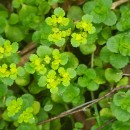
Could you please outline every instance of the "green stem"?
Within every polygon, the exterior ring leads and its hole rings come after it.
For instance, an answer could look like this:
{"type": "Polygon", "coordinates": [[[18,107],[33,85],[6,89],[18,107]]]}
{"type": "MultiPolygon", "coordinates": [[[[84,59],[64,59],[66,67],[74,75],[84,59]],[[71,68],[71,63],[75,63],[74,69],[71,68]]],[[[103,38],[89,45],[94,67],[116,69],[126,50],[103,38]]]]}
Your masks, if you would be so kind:
{"type": "Polygon", "coordinates": [[[20,86],[18,86],[24,93],[28,93],[28,92],[24,87],[20,86]]]}
{"type": "MultiPolygon", "coordinates": [[[[73,127],[75,122],[71,115],[70,114],[69,116],[72,123],[72,125],[73,127]]],[[[64,106],[66,110],[69,110],[69,107],[65,104],[64,106]]]]}
{"type": "MultiPolygon", "coordinates": [[[[99,128],[101,126],[99,113],[98,110],[97,106],[98,105],[94,104],[94,109],[96,117],[96,121],[97,121],[99,128]]],[[[92,53],[91,58],[91,68],[95,67],[94,66],[94,53],[92,53]]],[[[94,96],[94,92],[91,91],[91,99],[94,100],[96,98],[94,96]]]]}
{"type": "MultiPolygon", "coordinates": [[[[95,103],[93,106],[94,108],[96,119],[97,122],[99,127],[101,126],[99,114],[97,107],[97,105],[95,103]]],[[[94,94],[95,93],[91,92],[91,96],[92,100],[96,99],[94,98],[94,94]]]]}

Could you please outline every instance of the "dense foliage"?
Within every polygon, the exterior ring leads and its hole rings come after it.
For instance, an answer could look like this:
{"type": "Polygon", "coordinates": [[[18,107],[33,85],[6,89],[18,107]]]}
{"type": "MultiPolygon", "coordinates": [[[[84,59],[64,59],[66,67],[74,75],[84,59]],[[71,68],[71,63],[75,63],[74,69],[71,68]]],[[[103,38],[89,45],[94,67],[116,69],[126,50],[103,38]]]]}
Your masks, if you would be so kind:
{"type": "Polygon", "coordinates": [[[126,0],[125,2],[110,0],[57,0],[5,0],[0,2],[0,129],[3,130],[53,130],[76,130],[87,129],[95,130],[99,129],[106,130],[129,130],[130,124],[130,90],[118,88],[129,85],[129,79],[130,47],[130,3],[126,0]],[[104,96],[104,98],[90,107],[84,107],[86,102],[93,101],[104,96]],[[50,120],[46,123],[42,122],[64,112],[68,113],[62,118],[56,118],[56,120],[50,120]],[[76,112],[80,119],[70,115],[72,112],[78,110],[83,111],[84,117],[80,112],[76,112]],[[107,97],[107,95],[115,88],[119,90],[107,97]],[[121,3],[116,7],[112,6],[117,2],[121,3]],[[68,110],[77,107],[71,111],[68,110]],[[92,124],[88,129],[88,125],[92,124]]]}

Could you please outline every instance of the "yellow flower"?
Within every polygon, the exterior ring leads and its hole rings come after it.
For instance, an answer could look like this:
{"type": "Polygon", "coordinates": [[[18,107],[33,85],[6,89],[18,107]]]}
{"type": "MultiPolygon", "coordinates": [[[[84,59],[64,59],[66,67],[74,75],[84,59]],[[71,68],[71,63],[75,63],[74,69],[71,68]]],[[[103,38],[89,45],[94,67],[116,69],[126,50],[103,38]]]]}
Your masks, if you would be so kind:
{"type": "Polygon", "coordinates": [[[47,54],[44,59],[45,63],[48,64],[50,63],[51,59],[47,54]]]}
{"type": "Polygon", "coordinates": [[[8,113],[8,116],[13,116],[17,113],[18,113],[21,108],[21,107],[23,103],[23,102],[22,98],[18,98],[16,101],[15,99],[11,101],[12,102],[8,105],[7,109],[8,113]]]}

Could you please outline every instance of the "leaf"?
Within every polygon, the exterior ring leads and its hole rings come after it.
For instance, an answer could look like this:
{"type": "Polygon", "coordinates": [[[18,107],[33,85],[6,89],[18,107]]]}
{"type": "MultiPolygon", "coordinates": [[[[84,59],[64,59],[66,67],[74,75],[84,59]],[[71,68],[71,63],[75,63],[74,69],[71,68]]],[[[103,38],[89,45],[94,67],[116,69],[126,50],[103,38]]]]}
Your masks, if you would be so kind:
{"type": "Polygon", "coordinates": [[[23,96],[22,94],[23,104],[25,105],[22,106],[24,110],[25,109],[28,107],[32,106],[34,102],[34,97],[30,94],[24,94],[23,96]]]}
{"type": "Polygon", "coordinates": [[[99,86],[100,85],[93,81],[90,81],[87,85],[88,90],[90,91],[94,91],[98,90],[99,86]]]}
{"type": "Polygon", "coordinates": [[[35,116],[38,112],[39,114],[40,109],[41,105],[40,107],[40,102],[36,101],[35,100],[32,106],[33,108],[33,113],[35,116]]]}
{"type": "Polygon", "coordinates": [[[66,68],[73,68],[73,69],[77,68],[77,67],[79,63],[77,58],[73,53],[69,52],[64,52],[68,57],[68,61],[66,65],[63,66],[66,68]]]}
{"type": "Polygon", "coordinates": [[[52,53],[52,49],[50,47],[46,46],[39,46],[37,50],[37,52],[36,52],[39,57],[43,57],[47,55],[50,55],[52,53]]]}
{"type": "Polygon", "coordinates": [[[22,0],[13,0],[12,2],[12,6],[15,8],[19,8],[22,3],[22,0]]]}
{"type": "Polygon", "coordinates": [[[34,124],[26,124],[28,123],[24,124],[24,122],[21,126],[20,124],[19,127],[15,130],[37,130],[37,126],[34,124]]]}
{"type": "Polygon", "coordinates": [[[100,111],[100,116],[110,118],[113,116],[111,111],[110,108],[102,108],[100,111]]]}
{"type": "Polygon", "coordinates": [[[105,46],[101,49],[100,53],[100,57],[103,62],[108,63],[110,58],[110,56],[112,53],[108,50],[106,46],[105,46]]]}
{"type": "Polygon", "coordinates": [[[121,109],[120,107],[116,106],[112,103],[111,105],[111,109],[113,114],[116,118],[118,120],[124,122],[128,121],[130,118],[130,114],[126,111],[121,109]]]}
{"type": "Polygon", "coordinates": [[[129,130],[130,126],[129,120],[128,122],[116,121],[113,123],[112,124],[112,129],[115,130],[123,130],[121,129],[125,130],[129,130]]]}
{"type": "Polygon", "coordinates": [[[87,70],[87,66],[84,64],[79,64],[79,65],[76,70],[77,75],[81,75],[85,74],[86,70],[87,70]]]}
{"type": "Polygon", "coordinates": [[[103,84],[107,81],[106,80],[104,75],[105,73],[104,69],[100,68],[95,68],[96,74],[97,74],[95,79],[93,80],[98,84],[103,84]]]}
{"type": "Polygon", "coordinates": [[[85,55],[92,54],[96,49],[96,45],[94,44],[82,44],[79,46],[80,48],[81,53],[85,55]]]}
{"type": "Polygon", "coordinates": [[[124,95],[125,97],[126,93],[124,92],[119,92],[115,94],[113,99],[113,103],[117,106],[121,106],[121,102],[123,98],[124,95]]]}
{"type": "Polygon", "coordinates": [[[86,14],[82,16],[82,20],[88,22],[92,22],[93,20],[93,16],[88,14],[86,14]]]}
{"type": "Polygon", "coordinates": [[[31,17],[32,14],[36,14],[37,12],[37,8],[34,6],[27,5],[23,4],[22,7],[19,12],[19,17],[21,21],[22,21],[26,20],[29,16],[30,14],[31,17]],[[29,15],[28,15],[28,14],[29,14],[29,15]]]}
{"type": "Polygon", "coordinates": [[[11,46],[12,46],[12,52],[14,53],[18,51],[18,43],[17,42],[13,42],[11,46]]]}
{"type": "Polygon", "coordinates": [[[7,25],[5,31],[6,36],[10,41],[14,42],[18,42],[24,39],[25,37],[25,35],[23,31],[20,27],[21,26],[15,26],[7,25]]]}
{"type": "Polygon", "coordinates": [[[52,121],[50,125],[50,130],[54,129],[55,127],[55,130],[60,130],[62,128],[61,124],[60,119],[58,119],[53,121],[52,121]]]}
{"type": "Polygon", "coordinates": [[[2,79],[2,82],[6,85],[10,86],[13,85],[14,81],[15,80],[10,79],[12,78],[6,77],[2,79]]]}
{"type": "Polygon", "coordinates": [[[59,7],[54,10],[54,14],[58,17],[62,16],[60,17],[63,17],[65,14],[64,10],[61,8],[59,7]]]}
{"type": "Polygon", "coordinates": [[[85,76],[81,77],[80,78],[79,76],[78,81],[79,86],[84,87],[86,87],[88,85],[89,79],[85,76]]]}
{"type": "Polygon", "coordinates": [[[15,24],[19,22],[19,17],[16,13],[12,13],[10,16],[9,21],[10,24],[15,24]]]}
{"type": "Polygon", "coordinates": [[[122,6],[120,9],[121,13],[121,17],[118,21],[118,24],[117,22],[116,26],[119,31],[123,31],[128,30],[130,29],[130,25],[129,20],[130,22],[130,16],[129,7],[125,6],[122,6]]]}
{"type": "Polygon", "coordinates": [[[85,74],[88,78],[89,79],[95,79],[96,77],[96,73],[94,69],[92,68],[88,68],[85,73],[85,74]]]}
{"type": "Polygon", "coordinates": [[[118,82],[117,86],[124,86],[128,85],[129,79],[128,77],[124,77],[118,82]]]}
{"type": "Polygon", "coordinates": [[[7,90],[8,90],[6,85],[2,84],[0,84],[0,98],[1,98],[7,94],[7,90]]]}
{"type": "Polygon", "coordinates": [[[68,60],[68,55],[65,54],[67,53],[61,53],[60,56],[60,64],[63,65],[67,64],[68,60]]]}
{"type": "Polygon", "coordinates": [[[63,94],[63,100],[66,102],[72,102],[74,98],[75,98],[79,95],[80,91],[80,89],[75,86],[70,85],[70,87],[69,85],[63,94]],[[73,92],[73,93],[72,94],[72,92],[73,92]]]}
{"type": "Polygon", "coordinates": [[[60,39],[62,40],[57,41],[55,44],[59,47],[63,46],[65,43],[65,39],[63,38],[60,39]]]}
{"type": "Polygon", "coordinates": [[[47,1],[41,1],[41,2],[38,7],[39,13],[41,15],[43,15],[44,13],[44,15],[48,13],[51,7],[47,1]]]}
{"type": "Polygon", "coordinates": [[[116,24],[117,18],[116,14],[112,11],[109,11],[107,14],[107,16],[105,20],[104,22],[103,20],[103,23],[109,26],[111,26],[115,24],[116,24]]]}
{"type": "Polygon", "coordinates": [[[79,128],[79,129],[83,128],[83,124],[80,122],[76,122],[75,124],[75,128],[79,128]]]}
{"type": "Polygon", "coordinates": [[[51,101],[49,100],[44,106],[44,110],[48,112],[49,111],[53,108],[53,105],[51,101]]]}
{"type": "MultiPolygon", "coordinates": [[[[99,106],[102,108],[106,108],[110,106],[109,103],[109,98],[104,98],[103,100],[99,101],[99,106]]],[[[109,91],[107,90],[100,92],[98,98],[100,98],[107,94],[109,91]]]]}
{"type": "Polygon", "coordinates": [[[41,87],[43,87],[48,83],[46,81],[47,77],[45,76],[41,76],[38,81],[38,85],[41,87]]]}
{"type": "Polygon", "coordinates": [[[96,4],[95,1],[87,1],[83,6],[83,12],[86,14],[90,14],[95,7],[96,4]]]}
{"type": "Polygon", "coordinates": [[[25,69],[23,67],[19,66],[17,69],[19,77],[20,76],[24,76],[25,74],[25,69]]]}
{"type": "Polygon", "coordinates": [[[110,62],[112,65],[114,67],[118,69],[125,67],[129,62],[129,57],[120,55],[121,54],[112,54],[110,57],[110,62]]]}
{"type": "MultiPolygon", "coordinates": [[[[37,113],[38,122],[48,119],[48,114],[49,113],[45,112],[44,108],[41,107],[41,108],[38,114],[37,113]]],[[[47,122],[47,124],[48,124],[48,123],[47,122]]]]}
{"type": "Polygon", "coordinates": [[[45,89],[47,89],[43,87],[39,87],[36,81],[37,80],[33,80],[29,85],[28,89],[29,87],[29,92],[32,94],[37,94],[44,90],[45,89]]]}
{"type": "Polygon", "coordinates": [[[120,40],[120,36],[118,35],[116,36],[114,36],[108,39],[107,43],[107,47],[109,50],[110,51],[116,53],[118,53],[119,44],[120,40]]]}
{"type": "Polygon", "coordinates": [[[122,72],[123,71],[110,68],[107,68],[105,71],[105,76],[107,80],[111,83],[117,82],[121,80],[120,79],[122,78],[122,72]]]}
{"type": "Polygon", "coordinates": [[[7,23],[6,19],[2,17],[0,17],[0,22],[1,20],[0,25],[0,34],[4,32],[6,27],[6,23],[7,23]]]}
{"type": "Polygon", "coordinates": [[[24,66],[25,70],[29,73],[33,74],[35,71],[35,69],[31,66],[29,62],[27,62],[24,66]]]}
{"type": "Polygon", "coordinates": [[[83,16],[83,12],[79,6],[71,6],[68,11],[67,16],[69,19],[76,20],[81,20],[82,16],[83,16]]]}
{"type": "Polygon", "coordinates": [[[69,74],[70,78],[74,78],[76,75],[76,71],[72,68],[68,68],[67,71],[69,74]]]}

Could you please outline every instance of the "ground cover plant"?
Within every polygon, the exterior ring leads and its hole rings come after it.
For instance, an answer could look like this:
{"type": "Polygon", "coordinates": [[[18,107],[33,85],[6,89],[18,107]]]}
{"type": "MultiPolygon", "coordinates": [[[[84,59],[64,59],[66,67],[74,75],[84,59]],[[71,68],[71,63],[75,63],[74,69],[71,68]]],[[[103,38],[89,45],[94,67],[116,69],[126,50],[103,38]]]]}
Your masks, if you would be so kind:
{"type": "Polygon", "coordinates": [[[129,84],[130,68],[130,1],[128,0],[4,0],[0,0],[0,130],[7,130],[74,130],[129,130],[130,124],[130,86],[129,84]]]}

